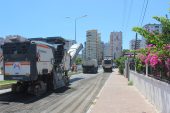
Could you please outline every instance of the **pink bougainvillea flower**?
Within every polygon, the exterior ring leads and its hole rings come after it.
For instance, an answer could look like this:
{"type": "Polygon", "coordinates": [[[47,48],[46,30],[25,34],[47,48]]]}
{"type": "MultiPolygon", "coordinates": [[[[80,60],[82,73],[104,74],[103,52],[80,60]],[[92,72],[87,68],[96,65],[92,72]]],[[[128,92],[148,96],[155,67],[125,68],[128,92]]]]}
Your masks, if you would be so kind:
{"type": "Polygon", "coordinates": [[[156,67],[156,66],[160,61],[157,55],[152,55],[152,57],[150,59],[150,64],[152,67],[156,67]]]}
{"type": "Polygon", "coordinates": [[[149,53],[145,60],[145,64],[148,64],[151,57],[151,55],[149,53]]]}
{"type": "Polygon", "coordinates": [[[165,49],[170,51],[170,45],[166,45],[168,46],[165,46],[165,49]]]}
{"type": "Polygon", "coordinates": [[[151,44],[148,44],[147,47],[153,47],[155,45],[151,44]]]}
{"type": "Polygon", "coordinates": [[[143,62],[145,62],[146,56],[142,54],[139,54],[138,58],[143,62]]]}

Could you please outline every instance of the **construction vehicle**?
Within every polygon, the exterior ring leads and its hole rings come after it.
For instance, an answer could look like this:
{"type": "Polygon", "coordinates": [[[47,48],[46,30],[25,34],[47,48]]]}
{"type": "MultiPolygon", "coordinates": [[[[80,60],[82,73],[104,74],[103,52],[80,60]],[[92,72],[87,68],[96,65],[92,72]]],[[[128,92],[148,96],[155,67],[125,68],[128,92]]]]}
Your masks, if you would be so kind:
{"type": "Polygon", "coordinates": [[[12,85],[12,91],[15,92],[27,92],[34,95],[38,96],[44,93],[48,90],[50,90],[59,88],[70,85],[69,84],[69,80],[68,71],[69,71],[73,56],[74,57],[76,57],[77,53],[82,49],[82,44],[76,44],[77,46],[72,51],[64,49],[65,41],[65,39],[58,37],[50,37],[46,38],[35,38],[29,39],[26,41],[21,42],[21,41],[14,39],[16,40],[10,39],[13,41],[9,42],[6,42],[2,47],[3,51],[4,71],[4,79],[7,80],[17,80],[17,83],[12,85]]]}
{"type": "Polygon", "coordinates": [[[102,61],[102,65],[104,72],[112,72],[112,57],[109,56],[105,57],[102,61]]]}
{"type": "Polygon", "coordinates": [[[98,64],[96,59],[88,59],[84,61],[82,65],[83,69],[83,73],[97,73],[98,71],[98,64]]]}

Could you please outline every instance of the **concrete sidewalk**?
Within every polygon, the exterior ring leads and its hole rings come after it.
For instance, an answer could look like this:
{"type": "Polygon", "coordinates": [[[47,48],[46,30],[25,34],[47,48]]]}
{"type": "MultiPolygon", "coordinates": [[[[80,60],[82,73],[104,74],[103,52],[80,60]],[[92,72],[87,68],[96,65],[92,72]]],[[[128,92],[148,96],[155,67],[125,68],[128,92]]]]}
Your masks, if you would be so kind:
{"type": "Polygon", "coordinates": [[[88,111],[88,113],[158,113],[156,109],[146,100],[134,86],[128,86],[128,82],[126,78],[118,73],[118,69],[114,69],[114,71],[108,79],[105,84],[101,91],[97,97],[95,101],[88,111]]]}

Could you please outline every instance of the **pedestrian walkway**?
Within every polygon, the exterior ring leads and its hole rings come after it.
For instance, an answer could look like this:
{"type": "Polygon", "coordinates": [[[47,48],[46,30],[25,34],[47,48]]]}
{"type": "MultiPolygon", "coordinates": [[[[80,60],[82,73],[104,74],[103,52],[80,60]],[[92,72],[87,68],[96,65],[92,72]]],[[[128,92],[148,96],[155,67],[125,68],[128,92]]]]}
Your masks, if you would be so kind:
{"type": "Polygon", "coordinates": [[[126,78],[123,76],[119,74],[117,69],[114,70],[114,71],[106,82],[103,88],[97,97],[95,101],[88,111],[88,113],[158,113],[154,106],[149,103],[134,86],[128,86],[128,82],[126,78]]]}

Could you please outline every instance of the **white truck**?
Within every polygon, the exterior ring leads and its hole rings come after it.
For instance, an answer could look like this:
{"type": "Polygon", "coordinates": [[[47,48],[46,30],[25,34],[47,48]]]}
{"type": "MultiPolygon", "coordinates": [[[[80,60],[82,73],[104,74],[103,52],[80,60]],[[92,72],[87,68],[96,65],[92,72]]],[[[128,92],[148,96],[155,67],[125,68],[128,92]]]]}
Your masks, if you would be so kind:
{"type": "Polygon", "coordinates": [[[98,64],[96,59],[87,59],[89,60],[85,60],[82,65],[83,69],[83,73],[97,73],[98,71],[98,64]]]}
{"type": "Polygon", "coordinates": [[[102,61],[102,65],[104,72],[112,72],[112,66],[113,62],[112,64],[112,58],[108,57],[105,57],[102,61]]]}
{"type": "Polygon", "coordinates": [[[17,84],[12,85],[12,91],[14,92],[18,92],[25,91],[29,93],[33,94],[37,96],[40,95],[48,90],[52,89],[56,89],[65,86],[69,85],[69,79],[68,72],[72,61],[72,57],[74,57],[78,54],[72,54],[72,56],[70,56],[71,52],[78,53],[82,48],[82,44],[77,44],[77,49],[74,49],[74,51],[68,52],[69,51],[64,49],[65,39],[56,37],[45,38],[40,39],[38,38],[32,39],[22,42],[19,41],[7,42],[3,45],[3,53],[4,71],[3,69],[4,75],[4,79],[7,80],[17,80],[17,84]]]}

